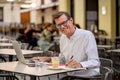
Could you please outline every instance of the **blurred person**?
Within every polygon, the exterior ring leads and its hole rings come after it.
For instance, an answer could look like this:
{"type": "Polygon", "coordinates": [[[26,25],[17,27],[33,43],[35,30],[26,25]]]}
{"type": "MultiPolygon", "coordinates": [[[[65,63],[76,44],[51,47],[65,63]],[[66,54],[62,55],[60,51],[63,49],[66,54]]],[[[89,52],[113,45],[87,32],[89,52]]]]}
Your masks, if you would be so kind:
{"type": "Polygon", "coordinates": [[[40,32],[40,31],[37,27],[37,29],[32,25],[28,25],[24,32],[25,40],[28,44],[27,50],[28,49],[34,49],[34,47],[38,46],[37,43],[36,33],[40,32]]]}
{"type": "Polygon", "coordinates": [[[38,46],[40,46],[41,50],[45,51],[44,50],[46,51],[47,48],[47,50],[50,49],[54,49],[54,45],[53,47],[54,43],[54,37],[58,35],[58,30],[54,27],[52,23],[45,23],[43,26],[43,31],[41,32],[41,36],[38,41],[37,44],[38,42],[38,46]]]}
{"type": "Polygon", "coordinates": [[[25,42],[24,31],[26,29],[22,28],[20,29],[19,30],[17,34],[16,39],[16,40],[21,42],[25,42]]]}
{"type": "Polygon", "coordinates": [[[44,29],[42,33],[42,34],[46,41],[50,42],[49,43],[53,42],[54,38],[53,40],[54,36],[58,35],[58,31],[57,30],[52,24],[53,23],[47,23],[44,25],[44,29]]]}
{"type": "Polygon", "coordinates": [[[43,36],[46,41],[51,42],[51,32],[47,29],[53,24],[49,23],[47,23],[44,25],[44,29],[42,33],[43,36]]]}
{"type": "MultiPolygon", "coordinates": [[[[59,30],[62,34],[60,40],[60,54],[64,54],[63,55],[65,59],[65,65],[71,68],[87,68],[86,70],[78,71],[73,71],[72,73],[68,73],[69,75],[84,76],[93,76],[98,75],[100,74],[99,70],[100,64],[98,54],[97,47],[94,35],[89,31],[81,29],[78,29],[73,23],[73,19],[68,13],[64,12],[59,12],[55,14],[54,17],[55,22],[59,30]]],[[[51,58],[49,57],[33,57],[32,60],[46,61],[50,62],[51,60],[51,58]]]]}
{"type": "Polygon", "coordinates": [[[51,36],[51,42],[55,41],[54,40],[54,37],[59,35],[58,28],[57,30],[55,26],[52,25],[54,24],[50,25],[50,26],[46,28],[50,31],[51,34],[50,38],[51,36]]]}

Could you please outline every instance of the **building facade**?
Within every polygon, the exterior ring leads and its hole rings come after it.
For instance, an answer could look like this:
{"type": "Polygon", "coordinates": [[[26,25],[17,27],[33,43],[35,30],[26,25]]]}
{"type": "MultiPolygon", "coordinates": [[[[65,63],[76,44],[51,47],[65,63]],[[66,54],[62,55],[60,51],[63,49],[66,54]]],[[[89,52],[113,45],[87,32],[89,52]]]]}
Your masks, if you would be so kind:
{"type": "Polygon", "coordinates": [[[37,2],[37,7],[35,8],[25,9],[21,9],[19,4],[13,3],[15,4],[7,3],[0,3],[0,7],[3,7],[3,21],[1,22],[8,23],[20,23],[24,24],[29,23],[36,23],[34,24],[45,23],[49,22],[53,23],[53,19],[52,18],[53,14],[57,12],[58,11],[65,11],[71,14],[75,21],[74,23],[76,23],[80,25],[82,29],[90,29],[91,25],[95,23],[97,27],[97,30],[104,30],[109,35],[107,36],[113,37],[117,35],[118,37],[120,34],[120,28],[119,24],[118,24],[120,20],[116,18],[119,13],[118,14],[119,5],[120,1],[118,0],[91,0],[91,2],[88,1],[90,0],[34,0],[32,1],[37,2]],[[95,8],[96,7],[98,8],[95,8]]]}

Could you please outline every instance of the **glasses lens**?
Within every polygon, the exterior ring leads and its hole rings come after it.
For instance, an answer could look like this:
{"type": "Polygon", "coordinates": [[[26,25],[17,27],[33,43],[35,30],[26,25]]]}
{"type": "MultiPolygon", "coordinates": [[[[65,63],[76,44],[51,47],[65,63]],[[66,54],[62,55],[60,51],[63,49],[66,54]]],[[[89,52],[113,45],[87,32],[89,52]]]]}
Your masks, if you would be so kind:
{"type": "Polygon", "coordinates": [[[66,21],[64,21],[56,26],[60,27],[59,28],[62,26],[65,26],[66,24],[69,20],[68,18],[66,21]]]}

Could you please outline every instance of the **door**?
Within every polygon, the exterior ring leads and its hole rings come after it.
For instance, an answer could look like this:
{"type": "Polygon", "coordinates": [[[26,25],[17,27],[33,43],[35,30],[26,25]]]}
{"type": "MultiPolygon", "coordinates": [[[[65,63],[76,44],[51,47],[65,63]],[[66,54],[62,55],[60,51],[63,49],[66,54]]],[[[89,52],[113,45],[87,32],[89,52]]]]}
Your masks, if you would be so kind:
{"type": "Polygon", "coordinates": [[[30,23],[30,11],[26,12],[21,13],[21,22],[22,24],[26,24],[30,23]]]}

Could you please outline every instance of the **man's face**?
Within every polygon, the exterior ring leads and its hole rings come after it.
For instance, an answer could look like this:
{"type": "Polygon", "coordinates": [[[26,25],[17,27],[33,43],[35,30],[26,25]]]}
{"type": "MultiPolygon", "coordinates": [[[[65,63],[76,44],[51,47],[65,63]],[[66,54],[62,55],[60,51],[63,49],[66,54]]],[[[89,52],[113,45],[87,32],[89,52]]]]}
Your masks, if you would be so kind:
{"type": "Polygon", "coordinates": [[[71,36],[73,29],[73,19],[72,18],[68,19],[64,14],[62,15],[57,19],[55,19],[55,22],[58,28],[61,32],[67,36],[71,36]]]}

